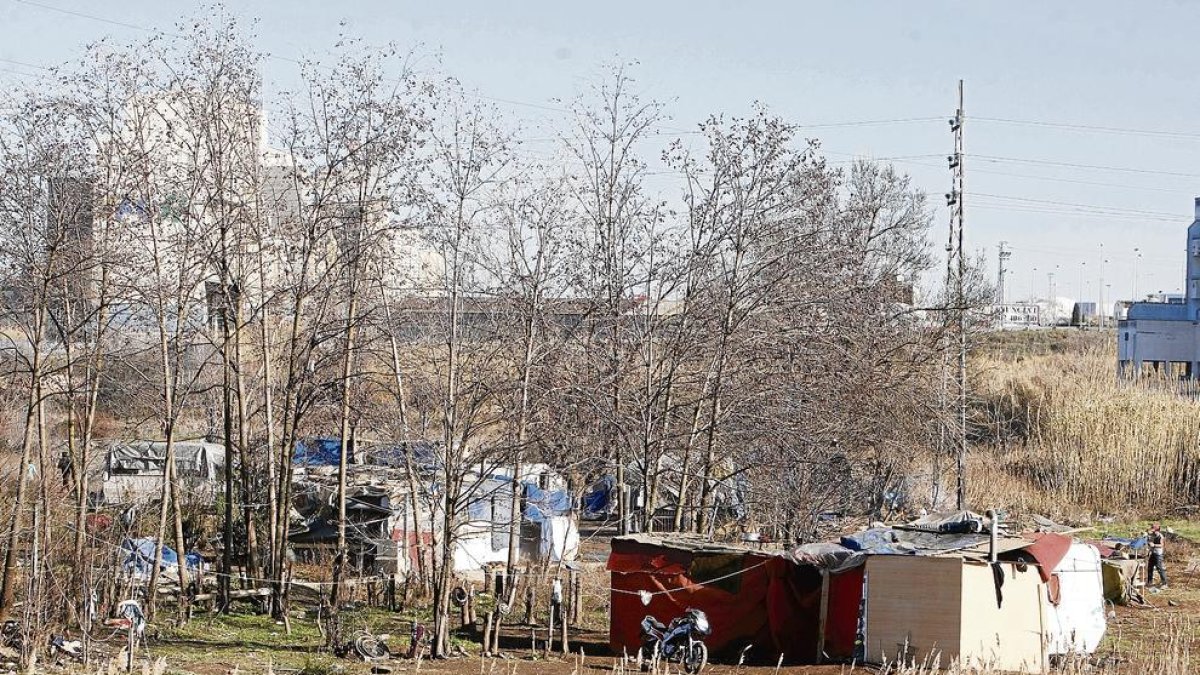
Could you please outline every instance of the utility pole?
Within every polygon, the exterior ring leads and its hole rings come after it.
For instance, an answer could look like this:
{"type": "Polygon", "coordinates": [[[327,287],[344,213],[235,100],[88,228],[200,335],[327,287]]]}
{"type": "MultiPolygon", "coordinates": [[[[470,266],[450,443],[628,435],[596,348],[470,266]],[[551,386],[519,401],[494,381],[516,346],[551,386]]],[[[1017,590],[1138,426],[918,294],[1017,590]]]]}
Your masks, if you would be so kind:
{"type": "Polygon", "coordinates": [[[1004,305],[1006,301],[1006,288],[1005,284],[1007,271],[1007,261],[1011,259],[1013,253],[1007,248],[1008,244],[1007,240],[999,242],[998,269],[997,302],[1000,305],[1004,305]]]}
{"type": "Polygon", "coordinates": [[[965,186],[964,163],[964,131],[965,117],[963,81],[958,82],[958,103],[954,117],[949,120],[950,129],[954,137],[954,153],[947,158],[952,176],[952,190],[946,196],[950,212],[950,223],[947,250],[948,273],[953,271],[953,296],[955,300],[955,326],[958,344],[958,366],[956,375],[958,414],[956,465],[957,471],[957,509],[966,509],[967,406],[967,388],[966,357],[967,353],[965,281],[964,220],[964,198],[965,186]]]}

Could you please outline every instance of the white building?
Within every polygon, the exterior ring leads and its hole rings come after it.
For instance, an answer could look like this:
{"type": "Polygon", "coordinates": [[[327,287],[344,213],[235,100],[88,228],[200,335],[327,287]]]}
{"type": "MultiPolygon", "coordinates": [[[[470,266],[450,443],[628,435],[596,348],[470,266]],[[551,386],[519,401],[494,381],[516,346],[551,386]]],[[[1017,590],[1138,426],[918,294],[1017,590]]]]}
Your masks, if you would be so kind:
{"type": "Polygon", "coordinates": [[[1118,374],[1124,376],[1138,375],[1146,364],[1165,374],[1191,378],[1200,377],[1200,196],[1195,201],[1195,219],[1189,227],[1187,233],[1185,293],[1183,297],[1166,297],[1157,302],[1134,302],[1129,307],[1126,319],[1118,322],[1118,374]]]}

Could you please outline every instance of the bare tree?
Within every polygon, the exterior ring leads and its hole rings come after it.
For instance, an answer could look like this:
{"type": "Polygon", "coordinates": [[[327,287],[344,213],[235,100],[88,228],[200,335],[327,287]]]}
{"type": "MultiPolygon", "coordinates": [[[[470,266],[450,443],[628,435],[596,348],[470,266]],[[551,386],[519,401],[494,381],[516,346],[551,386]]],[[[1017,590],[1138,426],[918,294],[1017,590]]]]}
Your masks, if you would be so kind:
{"type": "Polygon", "coordinates": [[[584,224],[577,242],[577,253],[585,268],[578,281],[579,294],[593,302],[603,320],[592,322],[583,354],[605,354],[606,360],[595,365],[593,384],[601,389],[589,402],[605,430],[602,438],[611,462],[615,465],[621,532],[627,532],[631,515],[625,471],[632,447],[626,431],[624,402],[627,386],[628,348],[623,319],[646,271],[642,268],[647,243],[641,235],[655,228],[648,224],[660,217],[660,205],[646,195],[643,182],[647,167],[639,145],[650,137],[663,118],[660,103],[642,100],[633,89],[634,83],[624,66],[616,66],[588,97],[581,97],[571,104],[574,125],[562,139],[568,153],[580,166],[572,187],[584,224]]]}

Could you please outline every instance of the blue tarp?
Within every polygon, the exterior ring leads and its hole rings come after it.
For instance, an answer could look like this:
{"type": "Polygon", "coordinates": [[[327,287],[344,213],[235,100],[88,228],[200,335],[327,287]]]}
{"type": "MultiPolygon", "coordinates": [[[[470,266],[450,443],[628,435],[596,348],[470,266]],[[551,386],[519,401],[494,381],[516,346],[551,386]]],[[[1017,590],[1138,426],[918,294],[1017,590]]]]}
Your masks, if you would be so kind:
{"type": "Polygon", "coordinates": [[[1133,539],[1108,536],[1104,538],[1105,542],[1117,543],[1122,544],[1128,548],[1133,549],[1141,549],[1147,545],[1147,537],[1143,536],[1133,539]]]}
{"type": "MultiPolygon", "coordinates": [[[[293,464],[299,466],[339,466],[342,449],[341,439],[331,438],[309,438],[297,441],[293,457],[293,464]]],[[[353,453],[347,460],[353,461],[353,453]]]]}
{"type": "Polygon", "coordinates": [[[565,490],[547,491],[541,490],[536,484],[526,481],[523,485],[526,504],[524,514],[525,518],[533,522],[542,522],[548,517],[570,514],[572,503],[570,495],[565,490]]]}
{"type": "Polygon", "coordinates": [[[438,448],[435,443],[426,441],[410,441],[398,443],[380,443],[359,446],[354,454],[361,452],[362,461],[367,464],[402,468],[407,466],[407,456],[411,454],[413,465],[417,470],[426,473],[438,470],[443,466],[438,454],[438,448]]]}
{"type": "Polygon", "coordinates": [[[599,515],[606,514],[612,505],[612,494],[615,483],[614,479],[610,477],[605,477],[591,486],[590,490],[583,496],[583,506],[585,513],[599,515]]]}
{"type": "MultiPolygon", "coordinates": [[[[138,539],[127,539],[122,545],[122,549],[128,552],[124,565],[126,570],[149,574],[155,558],[156,539],[152,538],[140,538],[138,539]]],[[[162,549],[162,569],[174,568],[178,563],[178,555],[171,547],[164,545],[162,549]]],[[[192,551],[185,556],[187,567],[193,570],[199,569],[202,562],[201,555],[192,551]]]]}
{"type": "Polygon", "coordinates": [[[914,552],[911,548],[900,547],[894,532],[891,528],[873,528],[864,531],[842,536],[840,540],[841,545],[852,551],[865,551],[878,554],[910,554],[914,552]]]}

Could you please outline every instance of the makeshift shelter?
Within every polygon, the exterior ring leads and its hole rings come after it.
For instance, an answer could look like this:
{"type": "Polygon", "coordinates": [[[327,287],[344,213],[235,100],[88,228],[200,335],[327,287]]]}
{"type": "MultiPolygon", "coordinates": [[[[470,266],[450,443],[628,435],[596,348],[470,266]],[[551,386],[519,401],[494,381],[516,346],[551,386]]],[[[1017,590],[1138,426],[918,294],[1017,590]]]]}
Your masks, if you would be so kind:
{"type": "Polygon", "coordinates": [[[781,656],[796,664],[830,660],[876,663],[951,663],[1024,672],[1041,672],[1052,654],[1094,651],[1105,630],[1099,578],[1099,556],[1094,548],[1060,534],[1042,533],[1026,537],[990,536],[991,523],[966,512],[894,527],[880,527],[844,536],[841,544],[809,544],[785,554],[714,544],[688,537],[665,539],[637,535],[613,539],[608,566],[612,578],[610,645],[616,653],[633,653],[638,647],[640,621],[645,614],[667,622],[691,606],[707,612],[714,631],[706,641],[714,657],[739,655],[741,647],[752,644],[751,657],[773,662],[781,656]]]}
{"type": "MultiPolygon", "coordinates": [[[[292,464],[296,467],[319,466],[339,466],[344,446],[339,438],[331,438],[318,437],[298,440],[293,452],[292,464]]],[[[354,452],[353,443],[348,450],[347,463],[352,463],[354,459],[354,452]]]]}
{"type": "MultiPolygon", "coordinates": [[[[103,498],[106,503],[135,503],[161,498],[163,480],[166,473],[167,444],[160,441],[136,441],[110,445],[106,453],[103,488],[103,498]]],[[[173,450],[179,475],[191,493],[205,496],[210,493],[215,496],[224,468],[224,447],[218,444],[192,440],[173,442],[173,450]]]]}
{"type": "Polygon", "coordinates": [[[737,656],[746,645],[753,645],[747,656],[770,662],[782,656],[792,662],[816,662],[822,653],[848,658],[852,655],[862,586],[860,573],[852,568],[836,576],[831,570],[781,554],[708,543],[690,538],[663,539],[642,535],[614,538],[607,568],[611,573],[610,645],[615,653],[634,653],[639,648],[640,620],[649,614],[666,623],[690,608],[702,609],[708,616],[713,632],[705,641],[714,656],[737,656]]]}
{"type": "Polygon", "coordinates": [[[576,560],[579,550],[579,534],[572,507],[572,500],[567,490],[544,490],[535,484],[528,482],[523,485],[524,497],[523,520],[537,527],[538,550],[537,555],[540,560],[554,562],[576,560]]]}

